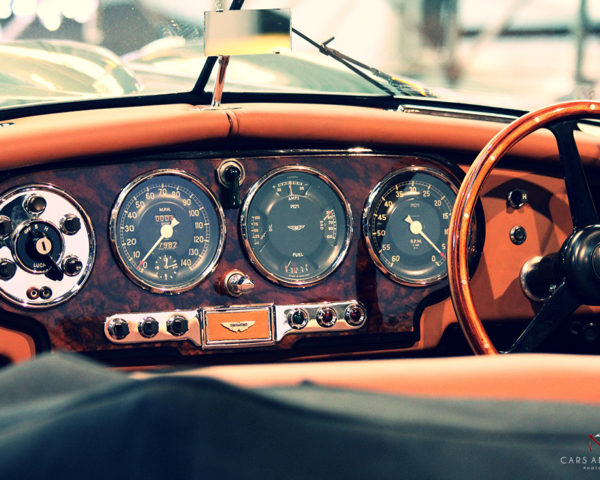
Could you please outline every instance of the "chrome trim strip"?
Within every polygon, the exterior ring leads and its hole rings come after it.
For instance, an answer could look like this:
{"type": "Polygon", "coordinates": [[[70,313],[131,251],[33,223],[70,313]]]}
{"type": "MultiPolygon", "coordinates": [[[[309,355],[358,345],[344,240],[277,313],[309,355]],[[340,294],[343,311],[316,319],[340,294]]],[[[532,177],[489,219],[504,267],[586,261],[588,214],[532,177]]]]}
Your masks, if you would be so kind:
{"type": "Polygon", "coordinates": [[[295,165],[281,167],[271,170],[257,181],[250,189],[243,203],[240,214],[240,230],[244,249],[250,261],[262,275],[274,283],[279,285],[296,288],[304,288],[318,284],[331,274],[341,265],[347,254],[353,234],[353,219],[351,207],[340,188],[327,176],[318,170],[307,166],[295,165]],[[322,273],[307,280],[286,280],[274,274],[259,261],[250,244],[247,225],[248,213],[253,198],[267,181],[279,174],[289,172],[301,172],[313,175],[321,180],[329,186],[339,199],[344,209],[346,225],[344,244],[334,262],[322,273]]]}
{"type": "Polygon", "coordinates": [[[324,302],[309,304],[303,304],[275,306],[275,312],[276,342],[280,342],[286,335],[300,335],[310,333],[321,333],[325,334],[358,330],[364,326],[368,317],[366,309],[363,304],[355,300],[340,302],[324,302]],[[301,329],[295,329],[290,326],[287,319],[287,314],[297,309],[302,310],[308,313],[309,319],[305,327],[301,329]],[[346,322],[345,317],[346,308],[354,304],[359,304],[363,309],[365,314],[361,324],[354,326],[346,322]],[[329,307],[335,310],[337,317],[337,321],[331,327],[324,327],[319,324],[316,317],[319,310],[324,307],[329,307]]]}
{"type": "Polygon", "coordinates": [[[422,106],[403,104],[401,113],[406,113],[455,118],[485,121],[500,123],[510,123],[519,117],[506,114],[489,113],[466,111],[458,109],[422,106]]]}
{"type": "Polygon", "coordinates": [[[112,250],[117,262],[128,278],[137,285],[153,293],[164,294],[175,294],[187,291],[195,287],[215,270],[222,253],[226,236],[226,229],[224,211],[212,192],[196,177],[184,171],[175,169],[157,169],[138,176],[126,185],[117,198],[111,212],[109,224],[109,236],[112,250]],[[180,286],[160,288],[149,284],[142,279],[138,278],[134,271],[128,266],[126,261],[121,255],[117,246],[117,241],[116,237],[118,216],[122,206],[129,193],[141,183],[161,175],[177,176],[187,180],[202,190],[213,204],[219,224],[219,235],[217,248],[213,259],[199,274],[196,278],[180,286]]]}
{"type": "Polygon", "coordinates": [[[197,346],[201,346],[201,342],[200,323],[198,319],[198,312],[195,310],[173,310],[175,311],[157,312],[131,313],[115,314],[106,318],[104,324],[104,332],[105,336],[110,342],[118,344],[152,343],[157,342],[174,341],[179,342],[188,340],[197,346]],[[188,320],[188,331],[182,335],[176,336],[168,332],[167,327],[168,320],[175,315],[182,315],[188,320]],[[109,332],[109,323],[115,319],[122,319],[126,321],[129,327],[129,333],[125,338],[118,340],[112,337],[109,332]],[[150,338],[144,337],[138,330],[139,323],[148,317],[151,317],[157,320],[159,326],[159,330],[157,334],[150,338]]]}

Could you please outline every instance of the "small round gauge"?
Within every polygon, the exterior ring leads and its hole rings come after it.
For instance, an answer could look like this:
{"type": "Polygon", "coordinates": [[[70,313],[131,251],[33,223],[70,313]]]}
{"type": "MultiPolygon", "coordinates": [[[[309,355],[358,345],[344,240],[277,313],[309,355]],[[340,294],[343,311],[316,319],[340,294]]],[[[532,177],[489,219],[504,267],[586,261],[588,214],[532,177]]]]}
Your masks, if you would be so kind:
{"type": "Polygon", "coordinates": [[[136,284],[156,293],[178,293],[194,287],[214,269],[222,250],[225,238],[224,213],[212,194],[196,177],[178,170],[156,170],[136,178],[120,194],[112,211],[110,225],[110,237],[114,253],[125,272],[136,284]]]}
{"type": "Polygon", "coordinates": [[[295,287],[305,287],[317,283],[336,269],[342,261],[348,249],[352,232],[352,216],[350,207],[339,188],[325,175],[309,167],[293,166],[275,169],[259,180],[251,189],[243,205],[240,219],[243,242],[249,258],[260,272],[275,283],[295,287]]]}
{"type": "Polygon", "coordinates": [[[447,276],[446,255],[448,229],[452,210],[458,189],[455,183],[443,174],[435,170],[423,167],[411,167],[393,172],[385,177],[370,194],[363,212],[363,231],[370,256],[381,271],[396,282],[409,285],[432,285],[447,276]]]}

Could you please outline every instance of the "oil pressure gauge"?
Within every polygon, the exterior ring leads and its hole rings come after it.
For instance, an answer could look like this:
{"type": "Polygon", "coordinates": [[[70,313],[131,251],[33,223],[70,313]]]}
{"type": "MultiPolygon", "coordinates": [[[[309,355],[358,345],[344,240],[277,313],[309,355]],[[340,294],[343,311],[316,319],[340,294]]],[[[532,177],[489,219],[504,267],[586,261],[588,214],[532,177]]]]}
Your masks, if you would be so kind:
{"type": "Polygon", "coordinates": [[[252,187],[243,205],[240,219],[242,236],[247,253],[251,261],[260,272],[275,283],[293,287],[304,287],[312,285],[324,279],[340,265],[348,249],[352,231],[352,217],[350,208],[341,191],[327,176],[312,168],[301,166],[290,166],[274,170],[263,177],[252,187]]]}
{"type": "Polygon", "coordinates": [[[437,170],[423,167],[411,167],[392,172],[377,185],[368,198],[363,213],[363,232],[371,258],[382,272],[398,283],[410,285],[431,285],[447,277],[446,255],[448,230],[450,219],[458,188],[455,182],[437,170]]]}

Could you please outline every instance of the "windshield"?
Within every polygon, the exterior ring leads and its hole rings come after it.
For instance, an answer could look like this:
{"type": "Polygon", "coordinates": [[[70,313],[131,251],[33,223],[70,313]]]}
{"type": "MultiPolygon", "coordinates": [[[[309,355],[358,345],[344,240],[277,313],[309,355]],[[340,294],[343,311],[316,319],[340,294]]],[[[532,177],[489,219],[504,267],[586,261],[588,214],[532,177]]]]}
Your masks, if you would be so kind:
{"type": "MultiPolygon", "coordinates": [[[[284,7],[292,9],[292,27],[303,35],[292,35],[292,53],[232,57],[227,73],[224,92],[300,93],[436,97],[446,100],[527,109],[567,99],[596,98],[596,84],[600,78],[598,62],[600,3],[581,0],[548,0],[480,2],[476,0],[329,0],[287,0],[274,2],[247,0],[242,9],[284,7]],[[302,37],[328,46],[370,68],[360,68],[362,76],[343,65],[302,37]]],[[[17,105],[106,97],[136,96],[192,91],[205,62],[203,35],[204,11],[230,7],[228,1],[146,0],[0,0],[0,109],[17,105]]],[[[204,90],[212,91],[216,69],[204,90]]]]}

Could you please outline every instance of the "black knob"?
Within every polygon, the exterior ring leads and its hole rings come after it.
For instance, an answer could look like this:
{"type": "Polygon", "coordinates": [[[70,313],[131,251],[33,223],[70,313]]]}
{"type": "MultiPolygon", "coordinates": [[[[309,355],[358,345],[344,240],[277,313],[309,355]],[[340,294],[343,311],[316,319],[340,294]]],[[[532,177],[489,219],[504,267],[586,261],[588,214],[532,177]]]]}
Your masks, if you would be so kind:
{"type": "Polygon", "coordinates": [[[0,259],[0,279],[6,281],[11,279],[15,275],[17,267],[16,267],[15,263],[7,259],[0,259]]]}
{"type": "Polygon", "coordinates": [[[25,200],[23,205],[25,209],[29,214],[37,216],[44,212],[47,204],[45,198],[38,195],[29,195],[25,200]]]}
{"type": "Polygon", "coordinates": [[[111,337],[117,340],[121,340],[128,336],[130,332],[128,322],[121,318],[116,318],[111,320],[108,326],[108,331],[111,337]]]}
{"type": "Polygon", "coordinates": [[[330,307],[323,307],[316,313],[316,319],[320,326],[327,328],[332,327],[336,323],[337,319],[337,315],[334,309],[330,307]]]}
{"type": "Polygon", "coordinates": [[[83,266],[81,261],[77,257],[73,256],[68,256],[63,262],[63,272],[68,276],[75,276],[81,272],[83,266]]]}
{"type": "Polygon", "coordinates": [[[181,336],[185,334],[188,330],[188,320],[184,316],[180,315],[172,315],[167,321],[167,330],[171,335],[176,336],[181,336]]]}
{"type": "Polygon", "coordinates": [[[514,209],[518,209],[523,207],[528,201],[528,194],[525,190],[519,189],[513,189],[508,193],[507,200],[508,205],[514,209]]]}
{"type": "Polygon", "coordinates": [[[365,321],[366,317],[366,313],[365,309],[361,305],[357,303],[353,303],[346,308],[345,314],[344,318],[349,325],[355,326],[359,326],[365,321]]]}
{"type": "Polygon", "coordinates": [[[14,227],[12,222],[10,218],[4,215],[0,215],[0,238],[4,238],[6,237],[12,233],[14,227]]]}
{"type": "Polygon", "coordinates": [[[289,312],[287,315],[288,324],[293,328],[298,330],[304,328],[308,322],[308,315],[306,311],[298,308],[289,312]]]}
{"type": "Polygon", "coordinates": [[[590,322],[582,327],[581,332],[584,339],[589,342],[593,342],[597,340],[600,334],[600,329],[596,323],[590,322]]]}
{"type": "Polygon", "coordinates": [[[516,245],[520,245],[524,243],[527,237],[527,234],[525,228],[521,226],[516,226],[511,229],[511,230],[509,234],[511,241],[516,245]]]}
{"type": "Polygon", "coordinates": [[[61,231],[67,235],[74,235],[80,230],[81,226],[81,222],[79,218],[73,214],[67,214],[60,220],[60,225],[61,231]]]}
{"type": "Polygon", "coordinates": [[[152,338],[158,333],[159,329],[159,324],[157,320],[152,317],[146,317],[140,322],[138,326],[138,330],[141,335],[146,338],[152,338]]]}

